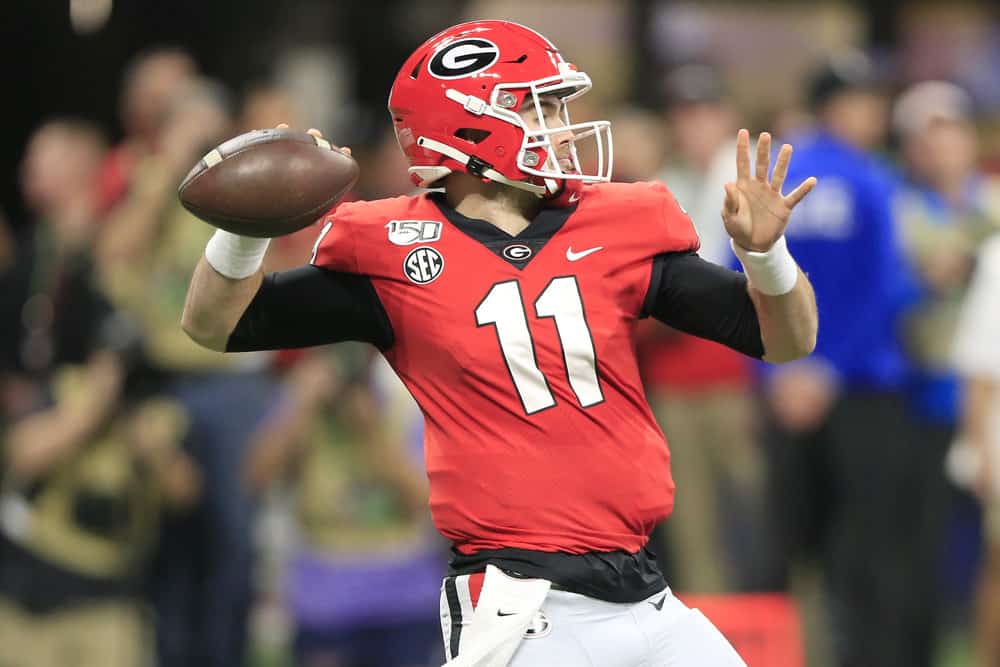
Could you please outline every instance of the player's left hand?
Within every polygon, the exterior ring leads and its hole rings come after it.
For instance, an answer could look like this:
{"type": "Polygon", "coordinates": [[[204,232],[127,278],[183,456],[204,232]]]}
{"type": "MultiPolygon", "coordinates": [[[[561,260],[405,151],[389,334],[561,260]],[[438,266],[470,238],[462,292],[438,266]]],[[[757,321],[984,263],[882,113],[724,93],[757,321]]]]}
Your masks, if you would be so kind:
{"type": "Polygon", "coordinates": [[[758,137],[756,165],[752,176],[750,164],[749,131],[741,128],[737,138],[737,182],[725,184],[725,198],[722,213],[725,228],[735,243],[748,250],[760,252],[767,251],[783,234],[793,208],[815,187],[817,180],[813,177],[806,179],[787,196],[783,196],[781,191],[787,172],[792,152],[792,145],[784,144],[780,149],[770,182],[768,178],[770,163],[771,135],[765,131],[758,137]]]}

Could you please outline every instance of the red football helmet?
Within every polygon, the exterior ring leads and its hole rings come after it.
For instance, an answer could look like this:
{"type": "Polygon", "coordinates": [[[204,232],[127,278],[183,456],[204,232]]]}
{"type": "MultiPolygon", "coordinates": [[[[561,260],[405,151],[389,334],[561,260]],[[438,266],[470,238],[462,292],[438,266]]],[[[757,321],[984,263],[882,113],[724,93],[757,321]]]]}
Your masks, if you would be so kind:
{"type": "Polygon", "coordinates": [[[489,20],[464,23],[440,32],[420,46],[404,63],[394,82],[388,101],[399,145],[409,160],[411,178],[418,186],[427,187],[456,170],[546,196],[559,193],[565,180],[594,182],[610,180],[613,155],[609,121],[600,121],[571,124],[566,104],[591,89],[591,78],[564,60],[555,46],[539,33],[513,22],[489,20]],[[584,174],[575,148],[578,141],[592,138],[597,144],[596,173],[584,174]],[[546,126],[540,98],[550,96],[558,100],[563,126],[551,128],[546,126]],[[569,156],[574,168],[561,169],[551,137],[558,135],[571,135],[569,156]],[[530,104],[538,117],[537,129],[530,129],[518,111],[530,104]]]}

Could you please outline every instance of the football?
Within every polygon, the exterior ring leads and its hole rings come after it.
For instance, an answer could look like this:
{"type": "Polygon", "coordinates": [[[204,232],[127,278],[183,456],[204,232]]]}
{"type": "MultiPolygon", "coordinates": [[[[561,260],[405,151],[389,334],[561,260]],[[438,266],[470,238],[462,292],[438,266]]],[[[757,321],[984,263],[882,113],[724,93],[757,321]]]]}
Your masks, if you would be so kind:
{"type": "Polygon", "coordinates": [[[343,197],[354,186],[360,170],[354,159],[325,140],[300,130],[284,128],[251,131],[226,141],[206,154],[187,175],[179,186],[178,194],[183,206],[197,217],[217,227],[241,235],[255,237],[274,237],[292,233],[314,222],[343,197]]]}

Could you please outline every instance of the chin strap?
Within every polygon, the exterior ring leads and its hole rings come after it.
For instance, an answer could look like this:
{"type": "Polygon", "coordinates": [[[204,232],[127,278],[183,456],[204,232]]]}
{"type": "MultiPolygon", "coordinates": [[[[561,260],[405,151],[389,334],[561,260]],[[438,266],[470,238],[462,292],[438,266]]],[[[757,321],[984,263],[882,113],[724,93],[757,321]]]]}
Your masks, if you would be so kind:
{"type": "Polygon", "coordinates": [[[546,196],[549,192],[545,186],[536,185],[530,182],[510,179],[495,170],[487,163],[478,158],[464,153],[448,145],[426,137],[421,136],[416,141],[418,146],[440,153],[464,166],[471,174],[513,187],[531,192],[540,197],[546,196]]]}

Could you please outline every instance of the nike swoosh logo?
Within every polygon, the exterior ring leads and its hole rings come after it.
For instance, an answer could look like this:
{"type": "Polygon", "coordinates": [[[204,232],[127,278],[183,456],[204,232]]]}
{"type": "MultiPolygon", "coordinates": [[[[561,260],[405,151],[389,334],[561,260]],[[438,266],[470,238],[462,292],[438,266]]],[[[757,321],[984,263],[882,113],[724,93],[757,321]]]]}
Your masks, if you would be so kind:
{"type": "Polygon", "coordinates": [[[657,611],[661,611],[664,604],[666,597],[665,593],[658,602],[648,601],[657,611]]]}
{"type": "Polygon", "coordinates": [[[573,252],[571,247],[567,248],[566,255],[567,260],[574,262],[603,249],[603,246],[599,246],[591,248],[578,252],[573,252]]]}
{"type": "Polygon", "coordinates": [[[515,615],[518,613],[516,612],[512,612],[506,613],[499,610],[497,610],[497,616],[502,617],[510,616],[515,615]]]}
{"type": "Polygon", "coordinates": [[[578,201],[579,201],[580,197],[579,193],[573,193],[569,196],[568,201],[570,203],[574,203],[578,201]]]}

